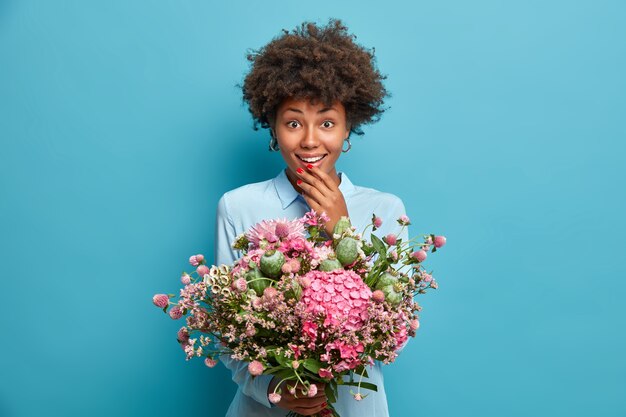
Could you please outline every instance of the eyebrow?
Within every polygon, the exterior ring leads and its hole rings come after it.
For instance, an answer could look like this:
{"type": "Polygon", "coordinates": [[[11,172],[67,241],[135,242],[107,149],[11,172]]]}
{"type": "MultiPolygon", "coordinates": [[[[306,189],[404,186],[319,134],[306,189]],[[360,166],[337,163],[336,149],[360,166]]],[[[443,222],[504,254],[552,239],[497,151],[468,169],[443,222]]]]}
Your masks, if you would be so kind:
{"type": "MultiPolygon", "coordinates": [[[[322,113],[332,110],[338,111],[333,107],[327,107],[318,111],[317,114],[322,113]]],[[[292,111],[303,114],[303,112],[299,109],[289,107],[291,108],[288,108],[283,112],[292,111]]]]}

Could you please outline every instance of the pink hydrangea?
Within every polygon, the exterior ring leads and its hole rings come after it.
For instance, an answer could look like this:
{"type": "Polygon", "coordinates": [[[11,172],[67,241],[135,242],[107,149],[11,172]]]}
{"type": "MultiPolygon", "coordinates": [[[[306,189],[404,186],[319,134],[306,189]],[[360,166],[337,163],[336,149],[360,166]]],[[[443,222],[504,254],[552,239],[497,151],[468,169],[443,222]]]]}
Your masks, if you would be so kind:
{"type": "Polygon", "coordinates": [[[305,311],[309,313],[320,314],[325,317],[324,326],[335,327],[341,326],[347,330],[359,330],[368,318],[367,308],[373,293],[370,289],[354,271],[348,270],[336,270],[329,272],[325,272],[314,270],[305,275],[312,284],[303,290],[301,301],[306,307],[305,311]]]}

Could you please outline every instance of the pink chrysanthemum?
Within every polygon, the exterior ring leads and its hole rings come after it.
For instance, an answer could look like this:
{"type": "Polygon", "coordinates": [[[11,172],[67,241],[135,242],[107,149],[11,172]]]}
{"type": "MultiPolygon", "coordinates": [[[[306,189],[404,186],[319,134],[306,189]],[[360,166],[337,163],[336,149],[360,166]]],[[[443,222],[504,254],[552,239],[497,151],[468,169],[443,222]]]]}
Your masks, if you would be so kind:
{"type": "Polygon", "coordinates": [[[246,233],[246,236],[254,248],[258,248],[262,240],[272,243],[282,240],[292,239],[298,237],[304,237],[304,227],[302,221],[299,219],[289,220],[285,219],[265,220],[252,226],[246,233]]]}
{"type": "Polygon", "coordinates": [[[325,316],[324,326],[341,326],[348,330],[359,330],[368,318],[367,307],[373,291],[364,283],[359,275],[350,270],[336,270],[329,272],[325,272],[314,270],[305,275],[312,283],[303,290],[301,301],[306,305],[306,312],[320,314],[325,316]]]}

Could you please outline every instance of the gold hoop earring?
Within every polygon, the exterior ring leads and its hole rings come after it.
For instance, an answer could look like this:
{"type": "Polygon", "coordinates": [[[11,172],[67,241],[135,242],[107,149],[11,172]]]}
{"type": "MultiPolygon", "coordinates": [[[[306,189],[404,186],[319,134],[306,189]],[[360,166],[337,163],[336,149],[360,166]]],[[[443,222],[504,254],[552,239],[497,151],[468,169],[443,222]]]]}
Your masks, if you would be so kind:
{"type": "Polygon", "coordinates": [[[351,149],[351,145],[349,137],[345,139],[345,142],[349,143],[348,144],[348,148],[344,150],[342,147],[342,152],[345,153],[346,153],[351,149]]]}

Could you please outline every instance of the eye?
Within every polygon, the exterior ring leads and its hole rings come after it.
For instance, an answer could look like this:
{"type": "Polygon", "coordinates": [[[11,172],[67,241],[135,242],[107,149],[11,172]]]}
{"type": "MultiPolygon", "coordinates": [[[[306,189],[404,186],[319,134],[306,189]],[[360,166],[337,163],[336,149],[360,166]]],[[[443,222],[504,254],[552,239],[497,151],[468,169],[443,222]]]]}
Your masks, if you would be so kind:
{"type": "Polygon", "coordinates": [[[295,124],[299,124],[300,123],[294,120],[287,122],[287,126],[293,128],[298,127],[293,125],[295,122],[295,124]]]}
{"type": "Polygon", "coordinates": [[[326,128],[330,128],[330,127],[334,126],[334,122],[330,121],[331,120],[327,120],[323,122],[323,126],[326,128]],[[328,125],[329,124],[331,125],[328,125]]]}

